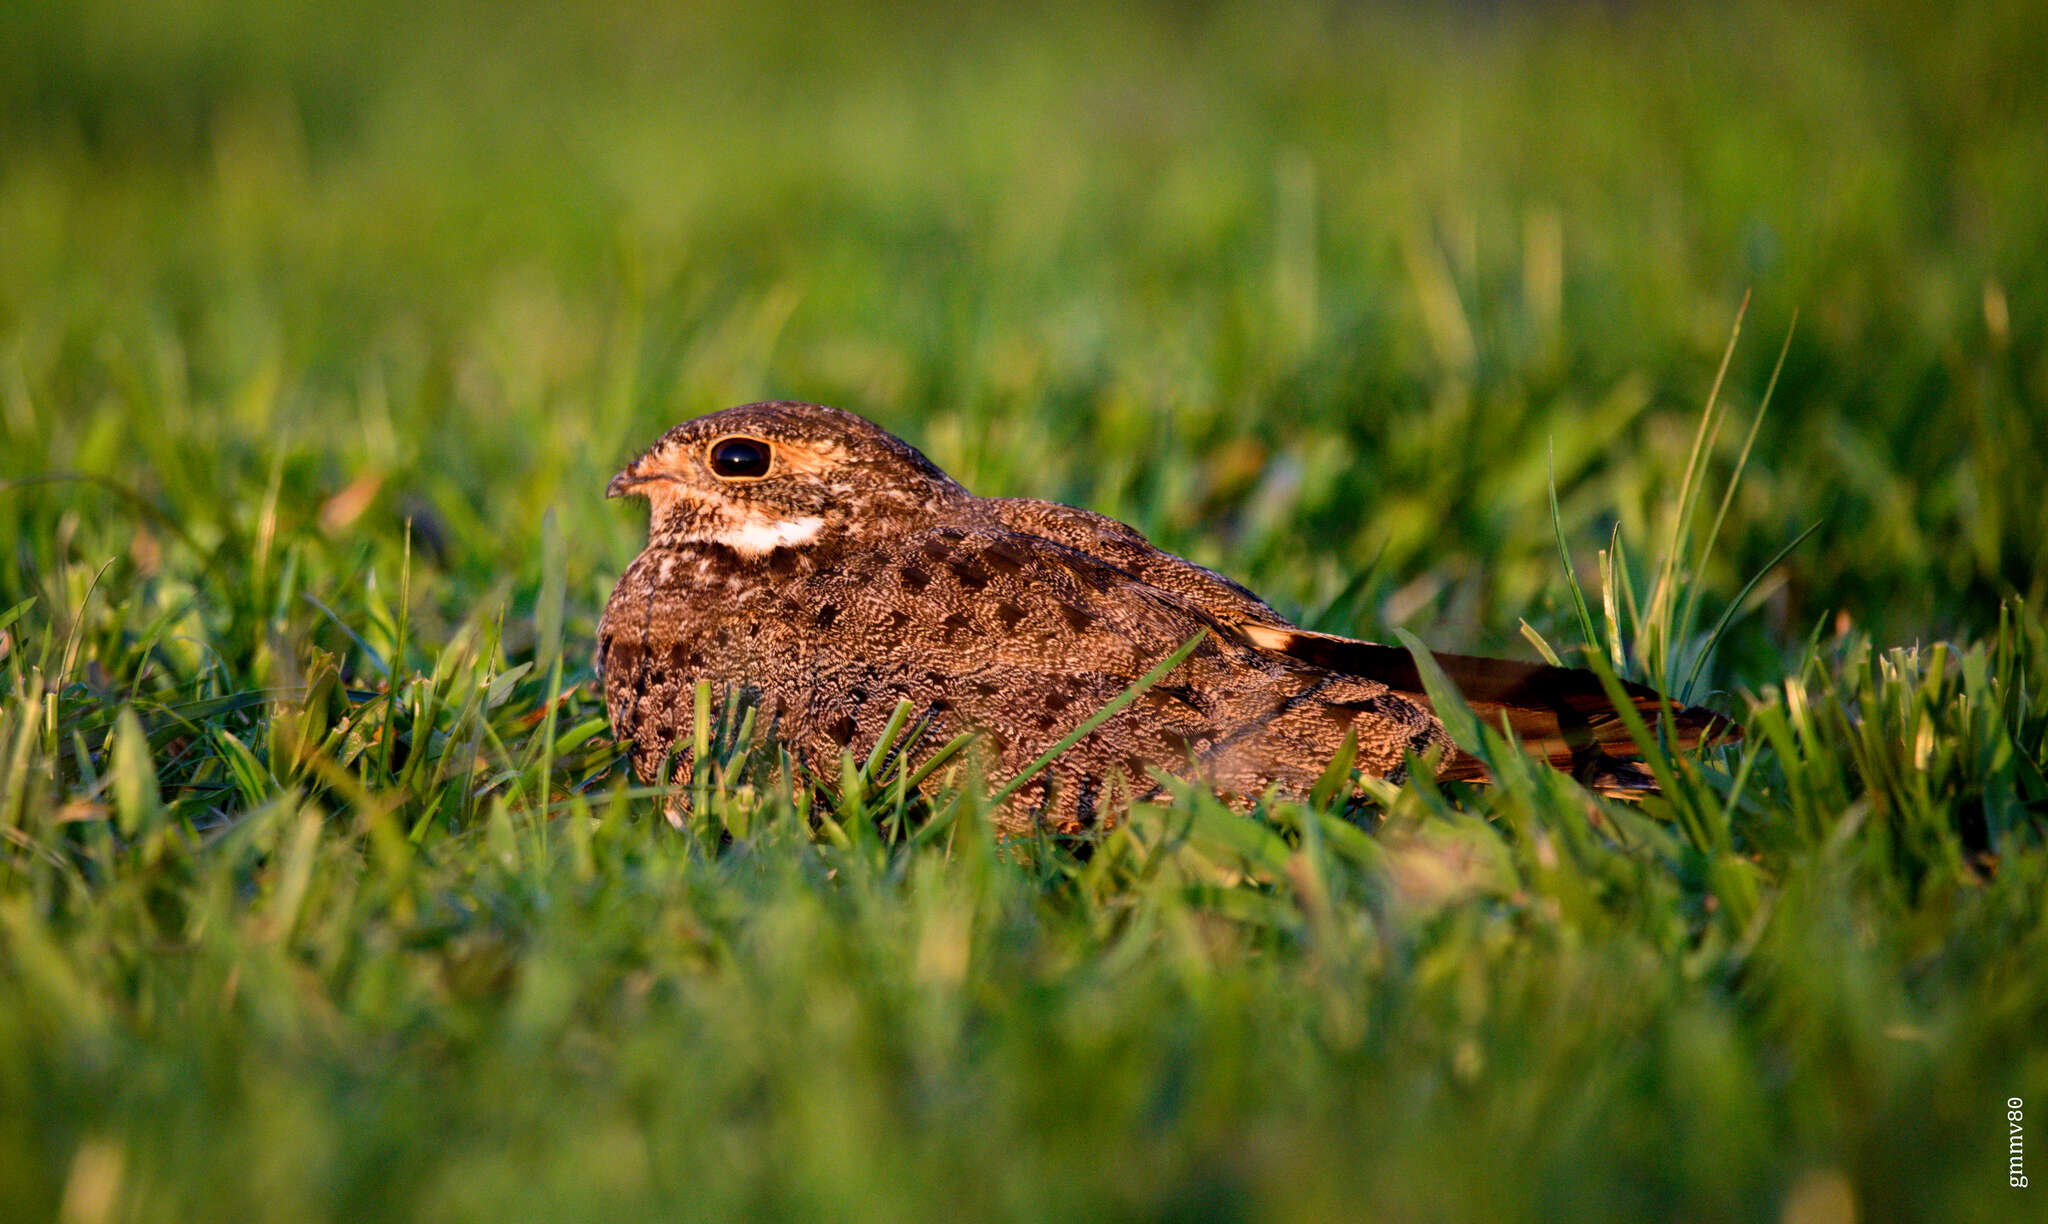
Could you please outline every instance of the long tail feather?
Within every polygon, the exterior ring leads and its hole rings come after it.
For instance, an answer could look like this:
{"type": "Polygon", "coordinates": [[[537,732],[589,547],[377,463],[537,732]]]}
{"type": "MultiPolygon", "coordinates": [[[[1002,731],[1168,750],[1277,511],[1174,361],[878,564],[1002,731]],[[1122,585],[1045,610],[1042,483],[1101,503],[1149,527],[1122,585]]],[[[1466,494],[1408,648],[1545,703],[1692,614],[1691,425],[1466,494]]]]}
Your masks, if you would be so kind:
{"type": "MultiPolygon", "coordinates": [[[[1597,675],[1590,671],[1486,657],[1436,653],[1435,660],[1479,718],[1497,727],[1504,718],[1527,752],[1610,793],[1640,793],[1656,789],[1647,771],[1626,761],[1641,754],[1597,675]]],[[[1430,702],[1412,658],[1401,648],[1301,630],[1242,624],[1238,629],[1252,644],[1326,669],[1377,680],[1403,696],[1426,705],[1430,702]]],[[[1644,685],[1623,681],[1623,690],[1647,727],[1677,749],[1690,749],[1709,741],[1734,741],[1743,737],[1740,725],[1722,715],[1669,701],[1644,685]]],[[[1477,761],[1462,753],[1444,766],[1445,777],[1483,779],[1484,771],[1477,761]]]]}

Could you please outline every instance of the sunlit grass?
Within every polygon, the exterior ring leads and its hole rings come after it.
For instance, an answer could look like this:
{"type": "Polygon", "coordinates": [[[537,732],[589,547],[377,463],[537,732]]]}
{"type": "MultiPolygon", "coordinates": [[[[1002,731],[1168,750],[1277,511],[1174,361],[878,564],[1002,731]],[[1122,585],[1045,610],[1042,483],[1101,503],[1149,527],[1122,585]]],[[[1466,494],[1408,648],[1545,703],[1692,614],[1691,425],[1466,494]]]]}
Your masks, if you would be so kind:
{"type": "Polygon", "coordinates": [[[1362,7],[784,14],[752,6],[411,7],[54,4],[1,5],[0,322],[0,926],[0,1201],[10,1218],[1765,1219],[1848,1188],[1863,1218],[2010,1218],[2001,1102],[2048,1084],[2046,500],[2048,107],[2028,5],[1975,6],[1928,27],[1900,5],[1613,12],[1541,5],[1448,17],[1362,7]],[[1744,739],[1687,755],[1645,742],[1665,795],[1636,806],[1599,799],[1466,724],[1497,786],[1367,785],[1350,812],[1339,762],[1314,798],[1238,814],[1185,787],[1091,839],[1001,838],[964,756],[916,778],[879,750],[814,794],[707,691],[695,791],[683,805],[625,776],[589,666],[594,618],[642,527],[600,493],[619,462],[682,416],[774,394],[837,402],[896,428],[981,493],[1053,496],[1119,515],[1328,631],[1590,662],[1740,717],[1744,739]]]}

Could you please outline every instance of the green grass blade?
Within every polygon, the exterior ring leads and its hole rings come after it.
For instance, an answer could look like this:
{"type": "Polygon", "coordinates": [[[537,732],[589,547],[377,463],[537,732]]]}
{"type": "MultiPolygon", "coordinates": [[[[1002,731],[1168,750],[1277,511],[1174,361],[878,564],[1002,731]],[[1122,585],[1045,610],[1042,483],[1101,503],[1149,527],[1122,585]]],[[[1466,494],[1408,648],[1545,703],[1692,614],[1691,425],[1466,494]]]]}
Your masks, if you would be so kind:
{"type": "MultiPolygon", "coordinates": [[[[1699,554],[1699,566],[1703,569],[1718,541],[1737,490],[1748,465],[1760,427],[1774,397],[1797,325],[1796,310],[1789,324],[1764,392],[1729,477],[1714,518],[1699,554]]],[[[1697,614],[1698,603],[1705,583],[1696,575],[1688,590],[1685,606],[1678,622],[1688,634],[1697,614]]],[[[1710,651],[1704,648],[1695,660],[1684,691],[1689,692],[1692,680],[1710,651]]],[[[1709,635],[1710,644],[1719,635],[1709,635]]]]}
{"type": "Polygon", "coordinates": [[[1785,544],[1753,575],[1729,602],[1707,637],[1680,690],[1681,695],[1688,699],[1695,686],[1706,661],[1713,653],[1727,629],[1754,588],[1801,544],[1815,533],[1822,524],[1817,520],[1785,544]]]}
{"type": "MultiPolygon", "coordinates": [[[[1746,291],[1740,304],[1697,427],[1680,486],[1678,507],[1649,601],[1650,617],[1658,655],[1662,656],[1686,629],[1670,620],[1675,611],[1671,602],[1673,586],[1690,553],[1691,528],[1704,480],[1704,466],[1721,418],[1721,391],[1738,342],[1750,295],[1746,291]]],[[[1663,676],[1669,669],[1660,661],[1658,674],[1663,676]]]]}
{"type": "Polygon", "coordinates": [[[1557,492],[1553,442],[1551,450],[1551,465],[1548,486],[1548,502],[1552,526],[1560,563],[1584,639],[1585,646],[1594,646],[1599,640],[1584,592],[1571,561],[1569,548],[1562,523],[1557,492]]]}

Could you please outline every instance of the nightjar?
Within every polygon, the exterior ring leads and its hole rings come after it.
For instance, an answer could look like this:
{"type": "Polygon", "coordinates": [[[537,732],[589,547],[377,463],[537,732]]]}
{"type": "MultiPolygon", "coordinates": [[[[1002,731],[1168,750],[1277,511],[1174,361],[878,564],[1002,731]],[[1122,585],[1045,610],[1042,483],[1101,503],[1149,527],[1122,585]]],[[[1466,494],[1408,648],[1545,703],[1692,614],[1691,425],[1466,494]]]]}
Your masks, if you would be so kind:
{"type": "MultiPolygon", "coordinates": [[[[836,780],[842,753],[867,754],[902,699],[926,727],[917,750],[930,752],[961,730],[974,731],[988,778],[1010,778],[1192,638],[1200,643],[1160,681],[1053,761],[997,813],[1004,827],[1072,832],[1113,822],[1125,804],[1158,794],[1162,775],[1191,779],[1241,805],[1269,792],[1305,796],[1350,735],[1359,772],[1398,779],[1410,760],[1428,760],[1443,778],[1482,778],[1481,765],[1450,742],[1405,650],[1300,630],[1237,582],[1154,547],[1137,531],[1104,515],[1039,500],[975,497],[908,444],[855,414],[805,403],[767,402],[726,409],[676,426],[612,480],[606,495],[644,497],[651,506],[648,544],[619,581],[600,622],[598,652],[610,722],[641,778],[656,782],[666,759],[678,784],[690,780],[694,688],[701,679],[719,696],[737,690],[765,729],[815,778],[836,780]]],[[[1503,660],[1435,656],[1481,718],[1509,724],[1529,751],[1611,793],[1648,788],[1648,773],[1620,759],[1634,750],[1618,715],[1591,673],[1503,660]]],[[[1738,732],[1730,723],[1630,686],[1631,704],[1681,746],[1738,732]]]]}

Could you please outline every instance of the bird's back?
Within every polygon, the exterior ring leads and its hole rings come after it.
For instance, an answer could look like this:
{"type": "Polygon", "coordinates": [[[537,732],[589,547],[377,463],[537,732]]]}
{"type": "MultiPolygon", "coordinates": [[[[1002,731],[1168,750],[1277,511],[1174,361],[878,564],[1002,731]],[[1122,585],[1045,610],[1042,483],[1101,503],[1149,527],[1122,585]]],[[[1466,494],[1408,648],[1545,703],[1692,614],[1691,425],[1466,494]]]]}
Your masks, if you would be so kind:
{"type": "Polygon", "coordinates": [[[1203,635],[1194,652],[1129,707],[1084,737],[1018,797],[1012,823],[1077,828],[1096,822],[1115,791],[1128,800],[1156,792],[1155,770],[1191,777],[1245,800],[1272,788],[1305,793],[1350,732],[1358,741],[1360,767],[1381,775],[1398,771],[1406,754],[1448,749],[1439,721],[1383,684],[1261,650],[1192,599],[1060,541],[965,517],[916,532],[845,547],[825,557],[746,559],[715,546],[697,550],[648,550],[628,573],[608,606],[599,635],[609,704],[615,725],[632,729],[638,763],[650,776],[671,744],[688,739],[691,688],[700,677],[718,690],[739,689],[760,708],[759,719],[813,771],[834,778],[838,753],[870,750],[899,701],[910,700],[929,750],[962,729],[980,732],[986,768],[998,780],[1019,771],[1190,639],[1203,635]]]}

